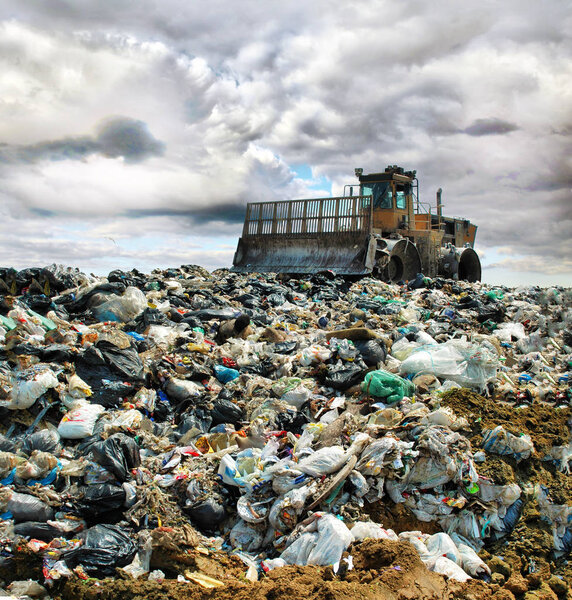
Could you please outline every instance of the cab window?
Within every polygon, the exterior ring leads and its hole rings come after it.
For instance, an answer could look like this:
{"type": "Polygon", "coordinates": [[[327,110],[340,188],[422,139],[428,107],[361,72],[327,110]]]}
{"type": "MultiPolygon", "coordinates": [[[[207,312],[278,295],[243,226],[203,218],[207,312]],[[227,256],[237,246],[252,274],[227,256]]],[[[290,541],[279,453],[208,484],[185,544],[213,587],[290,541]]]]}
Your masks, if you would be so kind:
{"type": "Polygon", "coordinates": [[[404,191],[398,191],[400,190],[396,191],[396,208],[399,209],[406,209],[406,196],[404,191]]]}

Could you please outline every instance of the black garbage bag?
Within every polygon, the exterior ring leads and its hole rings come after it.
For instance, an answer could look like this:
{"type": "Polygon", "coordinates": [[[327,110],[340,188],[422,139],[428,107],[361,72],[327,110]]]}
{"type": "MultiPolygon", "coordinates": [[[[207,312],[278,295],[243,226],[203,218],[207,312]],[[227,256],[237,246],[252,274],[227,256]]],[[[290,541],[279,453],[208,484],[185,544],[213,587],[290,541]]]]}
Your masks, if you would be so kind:
{"type": "Polygon", "coordinates": [[[197,407],[185,413],[181,417],[176,432],[182,436],[192,429],[198,430],[199,432],[204,433],[208,432],[212,425],[213,419],[208,410],[204,407],[197,407]]]}
{"type": "Polygon", "coordinates": [[[21,301],[32,310],[40,314],[45,315],[52,307],[52,303],[51,299],[47,296],[43,294],[27,294],[21,297],[21,301]]]}
{"type": "Polygon", "coordinates": [[[101,483],[87,486],[84,492],[83,498],[76,501],[76,507],[78,511],[83,516],[91,520],[97,519],[103,515],[112,511],[117,512],[122,512],[126,497],[126,493],[123,487],[109,483],[101,483]]]}
{"type": "Polygon", "coordinates": [[[115,568],[125,566],[131,562],[137,551],[138,547],[131,534],[115,525],[98,524],[80,533],[77,537],[83,541],[82,545],[77,548],[63,553],[62,557],[71,569],[81,564],[87,572],[107,576],[115,575],[115,568]]]}
{"type": "Polygon", "coordinates": [[[275,307],[280,306],[286,303],[287,300],[285,295],[282,293],[274,293],[267,296],[266,300],[270,305],[275,307]]]}
{"type": "Polygon", "coordinates": [[[40,357],[41,361],[48,363],[52,362],[56,363],[69,362],[73,362],[78,355],[68,346],[64,344],[52,344],[43,348],[40,357]]]}
{"type": "Polygon", "coordinates": [[[28,456],[31,455],[34,450],[50,453],[56,456],[60,455],[62,451],[61,439],[57,429],[45,429],[23,436],[19,442],[21,451],[28,456]]]}
{"type": "Polygon", "coordinates": [[[252,294],[244,293],[234,299],[239,302],[244,306],[252,309],[256,309],[260,307],[260,298],[252,294]]]}
{"type": "Polygon", "coordinates": [[[236,318],[239,314],[237,310],[230,307],[219,309],[213,309],[209,308],[192,311],[186,314],[182,322],[187,322],[187,319],[193,318],[197,319],[201,322],[204,322],[212,320],[228,320],[236,318]]]}
{"type": "Polygon", "coordinates": [[[213,408],[211,412],[212,422],[213,425],[228,423],[233,424],[238,422],[244,419],[244,414],[241,408],[239,407],[231,401],[223,398],[217,397],[213,403],[213,408]]]}
{"type": "Polygon", "coordinates": [[[134,345],[122,349],[105,340],[97,342],[95,346],[100,352],[106,362],[114,372],[123,377],[128,381],[134,381],[143,382],[145,377],[144,374],[144,366],[134,345]]]}
{"type": "Polygon", "coordinates": [[[479,323],[483,323],[486,321],[490,320],[496,323],[499,323],[503,321],[505,316],[506,310],[505,306],[500,302],[489,302],[478,309],[477,319],[479,323]]]}
{"type": "Polygon", "coordinates": [[[325,386],[340,390],[346,390],[362,381],[365,373],[365,369],[357,364],[351,364],[340,368],[334,365],[330,365],[323,383],[325,386]]]}
{"type": "Polygon", "coordinates": [[[262,360],[255,364],[246,365],[240,369],[241,372],[254,374],[269,378],[272,373],[276,370],[276,366],[271,358],[267,358],[262,360]]]}
{"type": "Polygon", "coordinates": [[[14,534],[40,540],[45,542],[49,542],[57,537],[66,537],[66,534],[56,527],[43,522],[35,521],[27,521],[14,525],[14,534]]]}
{"type": "Polygon", "coordinates": [[[195,526],[202,531],[212,531],[216,529],[219,524],[226,518],[226,510],[219,497],[210,496],[201,501],[186,507],[185,511],[195,526]]]}
{"type": "Polygon", "coordinates": [[[278,414],[274,420],[274,425],[277,430],[286,430],[296,435],[302,433],[302,427],[312,420],[308,406],[306,403],[301,409],[295,410],[287,410],[278,414]]]}
{"type": "Polygon", "coordinates": [[[18,344],[12,347],[11,350],[12,353],[17,356],[25,355],[41,357],[44,349],[39,346],[34,345],[30,343],[24,342],[25,343],[18,344]]]}
{"type": "Polygon", "coordinates": [[[94,395],[103,387],[105,386],[105,382],[116,381],[123,381],[126,379],[115,372],[107,362],[101,351],[95,346],[89,346],[83,353],[79,355],[75,362],[76,374],[92,388],[94,395]]]}
{"type": "Polygon", "coordinates": [[[386,359],[387,353],[385,343],[381,340],[370,340],[366,341],[354,341],[354,345],[360,353],[362,359],[367,366],[376,366],[380,363],[384,363],[386,359]]]}
{"type": "Polygon", "coordinates": [[[96,403],[106,407],[117,407],[122,403],[124,398],[134,395],[138,388],[131,383],[122,381],[110,381],[105,379],[101,381],[101,387],[95,391],[90,400],[92,403],[96,403]]]}
{"type": "Polygon", "coordinates": [[[170,321],[168,317],[158,309],[146,307],[140,315],[138,315],[134,321],[137,333],[142,333],[147,330],[150,325],[170,325],[170,321]]]}
{"type": "Polygon", "coordinates": [[[94,460],[96,462],[116,476],[118,480],[123,482],[129,479],[131,470],[140,466],[141,462],[139,447],[135,441],[124,433],[115,433],[105,440],[93,444],[90,450],[94,460]]]}

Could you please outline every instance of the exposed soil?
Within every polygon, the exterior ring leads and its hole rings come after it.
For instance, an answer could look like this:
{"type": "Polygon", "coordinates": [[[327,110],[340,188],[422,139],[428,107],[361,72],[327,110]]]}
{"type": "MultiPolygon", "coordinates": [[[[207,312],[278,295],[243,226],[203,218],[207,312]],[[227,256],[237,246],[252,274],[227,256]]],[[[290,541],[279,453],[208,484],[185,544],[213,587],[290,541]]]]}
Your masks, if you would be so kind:
{"type": "Polygon", "coordinates": [[[232,576],[225,581],[224,587],[206,589],[196,584],[167,580],[162,583],[105,580],[73,581],[67,582],[57,596],[63,600],[191,600],[213,599],[222,600],[274,600],[281,598],[316,600],[366,600],[383,598],[389,600],[438,599],[451,598],[471,600],[482,599],[513,600],[515,595],[497,585],[488,585],[476,580],[463,584],[449,580],[426,569],[414,548],[405,542],[366,540],[349,548],[354,560],[354,569],[343,576],[335,576],[331,567],[302,567],[290,566],[272,571],[259,582],[251,583],[243,578],[232,576]]]}

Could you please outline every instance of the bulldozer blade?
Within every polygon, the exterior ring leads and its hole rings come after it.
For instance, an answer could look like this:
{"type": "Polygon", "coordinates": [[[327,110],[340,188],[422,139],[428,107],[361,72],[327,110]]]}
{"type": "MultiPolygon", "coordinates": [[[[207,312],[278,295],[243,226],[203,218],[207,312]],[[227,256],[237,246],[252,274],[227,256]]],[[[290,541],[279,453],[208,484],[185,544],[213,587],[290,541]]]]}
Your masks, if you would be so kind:
{"type": "Polygon", "coordinates": [[[364,275],[372,272],[374,264],[376,241],[372,236],[328,234],[320,236],[302,236],[290,237],[284,236],[240,238],[231,270],[237,272],[256,272],[303,273],[315,273],[327,270],[339,275],[364,275]]]}

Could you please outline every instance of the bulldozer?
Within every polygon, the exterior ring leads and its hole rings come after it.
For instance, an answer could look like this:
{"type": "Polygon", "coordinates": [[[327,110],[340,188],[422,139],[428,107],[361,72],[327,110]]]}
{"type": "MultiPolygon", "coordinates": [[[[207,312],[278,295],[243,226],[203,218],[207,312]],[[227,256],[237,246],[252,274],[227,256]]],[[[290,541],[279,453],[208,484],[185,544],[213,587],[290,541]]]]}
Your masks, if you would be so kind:
{"type": "Polygon", "coordinates": [[[474,282],[481,280],[481,263],[474,248],[477,226],[466,219],[442,216],[441,188],[436,192],[436,206],[421,202],[416,171],[406,171],[397,165],[389,165],[384,172],[364,174],[361,168],[354,170],[359,183],[344,186],[344,195],[339,197],[248,203],[243,229],[234,257],[232,272],[274,272],[288,274],[310,274],[327,271],[346,276],[373,276],[390,283],[410,281],[420,274],[430,277],[438,276],[474,282]]]}

